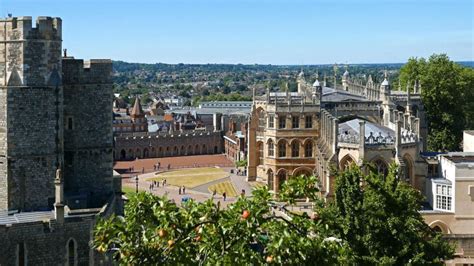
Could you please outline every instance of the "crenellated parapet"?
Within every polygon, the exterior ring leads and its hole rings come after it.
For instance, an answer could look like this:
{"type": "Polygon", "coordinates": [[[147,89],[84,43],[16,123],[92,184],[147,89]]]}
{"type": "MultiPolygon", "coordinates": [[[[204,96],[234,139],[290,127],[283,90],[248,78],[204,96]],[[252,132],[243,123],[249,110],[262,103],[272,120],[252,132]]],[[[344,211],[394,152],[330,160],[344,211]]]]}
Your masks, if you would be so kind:
{"type": "Polygon", "coordinates": [[[111,75],[112,71],[112,61],[107,59],[92,59],[89,61],[85,61],[81,59],[76,59],[69,57],[67,57],[62,59],[63,81],[64,84],[105,84],[112,83],[112,79],[111,75]]]}
{"type": "Polygon", "coordinates": [[[0,46],[0,83],[4,86],[16,87],[21,86],[54,86],[58,85],[58,72],[60,72],[61,64],[62,22],[60,18],[44,17],[38,17],[34,26],[31,17],[13,17],[0,20],[0,43],[4,44],[0,46]]]}

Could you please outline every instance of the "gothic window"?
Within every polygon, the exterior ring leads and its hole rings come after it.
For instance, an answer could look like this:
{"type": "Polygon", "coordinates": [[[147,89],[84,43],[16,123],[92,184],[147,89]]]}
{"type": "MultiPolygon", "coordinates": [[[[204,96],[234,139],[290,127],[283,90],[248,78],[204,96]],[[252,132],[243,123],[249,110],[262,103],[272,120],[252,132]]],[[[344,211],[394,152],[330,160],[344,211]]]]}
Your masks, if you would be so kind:
{"type": "Polygon", "coordinates": [[[70,239],[67,244],[67,265],[72,266],[78,265],[77,264],[77,248],[74,239],[70,239]]]}
{"type": "Polygon", "coordinates": [[[268,118],[268,128],[274,128],[274,115],[269,115],[268,118]]]}
{"type": "Polygon", "coordinates": [[[273,157],[274,155],[274,144],[272,140],[270,139],[268,142],[268,155],[269,157],[273,157]]]}
{"type": "Polygon", "coordinates": [[[27,264],[27,259],[26,246],[24,242],[17,244],[17,265],[22,266],[26,266],[27,264]]]}
{"type": "Polygon", "coordinates": [[[313,155],[313,143],[310,141],[308,141],[305,145],[305,157],[312,157],[313,155]]]}
{"type": "Polygon", "coordinates": [[[381,175],[385,176],[383,177],[387,176],[388,172],[388,168],[386,163],[380,159],[376,159],[378,160],[374,161],[375,170],[381,175]]]}
{"type": "Polygon", "coordinates": [[[283,140],[278,143],[278,153],[279,157],[286,157],[286,141],[283,140]]]}
{"type": "Polygon", "coordinates": [[[269,190],[273,190],[274,188],[274,175],[272,170],[270,169],[269,169],[267,174],[268,180],[268,188],[269,190]]]}
{"type": "Polygon", "coordinates": [[[443,210],[450,211],[452,210],[452,186],[450,185],[443,185],[437,184],[436,187],[436,199],[435,208],[439,210],[443,210]]]}
{"type": "Polygon", "coordinates": [[[258,127],[260,131],[264,129],[265,127],[265,117],[264,112],[263,110],[259,110],[258,113],[258,127]]]}
{"type": "Polygon", "coordinates": [[[312,117],[311,115],[307,115],[306,117],[305,115],[305,128],[311,128],[313,127],[312,122],[312,117]]]}
{"type": "Polygon", "coordinates": [[[299,116],[292,116],[292,128],[299,128],[299,116]]]}
{"type": "Polygon", "coordinates": [[[285,183],[286,179],[286,172],[285,170],[281,170],[278,174],[279,189],[281,189],[283,184],[285,183]]]}
{"type": "Polygon", "coordinates": [[[299,157],[300,144],[299,141],[293,141],[291,147],[292,153],[292,157],[299,157]]]}
{"type": "Polygon", "coordinates": [[[286,117],[284,116],[279,116],[279,128],[282,129],[286,128],[286,117]]]}

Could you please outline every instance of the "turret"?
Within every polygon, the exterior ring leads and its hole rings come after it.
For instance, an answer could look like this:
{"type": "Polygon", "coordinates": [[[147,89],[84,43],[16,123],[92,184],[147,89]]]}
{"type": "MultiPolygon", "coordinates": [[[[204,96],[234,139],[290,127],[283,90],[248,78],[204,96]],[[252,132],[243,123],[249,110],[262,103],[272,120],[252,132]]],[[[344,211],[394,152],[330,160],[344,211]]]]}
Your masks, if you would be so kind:
{"type": "Polygon", "coordinates": [[[410,83],[407,83],[407,97],[406,112],[407,114],[411,114],[411,92],[410,83]]]}
{"type": "Polygon", "coordinates": [[[344,90],[347,91],[349,90],[349,84],[348,86],[349,80],[349,73],[347,69],[347,65],[344,67],[346,68],[344,73],[342,77],[342,85],[344,90]]]}
{"type": "Polygon", "coordinates": [[[384,74],[384,79],[380,87],[380,98],[384,103],[388,103],[389,102],[390,94],[390,86],[388,80],[388,74],[386,70],[384,74]]]}
{"type": "Polygon", "coordinates": [[[316,78],[315,83],[314,81],[312,88],[313,86],[312,95],[312,100],[313,104],[317,102],[317,101],[321,101],[322,93],[322,88],[318,79],[320,74],[316,73],[316,78]]]}

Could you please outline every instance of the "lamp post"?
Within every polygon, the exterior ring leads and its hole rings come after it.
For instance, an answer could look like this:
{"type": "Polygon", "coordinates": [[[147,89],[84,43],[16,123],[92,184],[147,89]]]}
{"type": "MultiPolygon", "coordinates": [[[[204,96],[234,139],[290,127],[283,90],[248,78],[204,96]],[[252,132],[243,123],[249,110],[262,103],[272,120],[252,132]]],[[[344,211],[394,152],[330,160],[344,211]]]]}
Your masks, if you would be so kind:
{"type": "Polygon", "coordinates": [[[136,188],[136,193],[138,193],[138,186],[139,182],[138,184],[139,179],[138,175],[135,176],[136,188]]]}

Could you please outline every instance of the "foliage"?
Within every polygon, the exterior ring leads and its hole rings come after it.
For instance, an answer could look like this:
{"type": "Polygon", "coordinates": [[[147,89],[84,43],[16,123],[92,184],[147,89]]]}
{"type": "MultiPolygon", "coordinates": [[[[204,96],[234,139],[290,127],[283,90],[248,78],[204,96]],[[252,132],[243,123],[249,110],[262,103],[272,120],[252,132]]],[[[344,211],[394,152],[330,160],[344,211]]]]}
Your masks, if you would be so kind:
{"type": "Polygon", "coordinates": [[[437,55],[433,54],[427,61],[423,59],[410,58],[407,64],[402,67],[400,73],[400,79],[403,84],[409,81],[412,85],[415,80],[419,80],[422,88],[422,98],[426,111],[429,131],[428,142],[428,149],[436,151],[440,150],[445,151],[459,150],[462,137],[462,132],[465,128],[474,126],[474,110],[473,106],[474,96],[473,90],[474,78],[473,69],[464,67],[449,60],[448,56],[444,54],[437,55]]]}
{"type": "Polygon", "coordinates": [[[444,259],[451,258],[454,250],[451,246],[441,239],[441,235],[430,229],[425,223],[419,212],[422,200],[422,195],[406,183],[398,180],[397,175],[397,165],[392,165],[387,176],[383,177],[373,172],[365,176],[359,167],[352,165],[349,170],[342,173],[337,178],[335,203],[321,211],[332,214],[336,213],[336,218],[332,225],[339,236],[349,244],[357,264],[379,264],[400,265],[413,264],[417,265],[434,264],[442,264],[444,259]]]}
{"type": "Polygon", "coordinates": [[[352,166],[349,170],[338,175],[335,201],[327,205],[318,196],[318,183],[315,177],[294,177],[284,184],[280,196],[283,203],[276,203],[273,196],[265,187],[254,190],[251,198],[239,197],[237,201],[224,208],[210,200],[203,203],[197,203],[191,200],[180,207],[165,198],[146,193],[139,193],[126,204],[125,217],[113,217],[99,221],[94,232],[94,247],[101,252],[108,252],[122,264],[133,265],[146,264],[185,265],[257,265],[266,264],[305,265],[388,264],[392,265],[413,264],[441,264],[443,259],[452,257],[453,249],[445,242],[441,241],[440,236],[426,225],[418,211],[421,196],[418,192],[396,178],[397,173],[394,167],[385,179],[373,172],[365,176],[359,168],[352,166]],[[315,205],[314,214],[286,212],[286,204],[294,203],[297,198],[310,198],[315,205]]]}
{"type": "Polygon", "coordinates": [[[240,161],[236,161],[235,164],[236,167],[246,167],[247,165],[247,160],[238,160],[240,161]]]}
{"type": "Polygon", "coordinates": [[[280,264],[306,265],[315,263],[324,265],[345,263],[349,257],[344,244],[327,238],[325,222],[320,220],[316,222],[307,216],[294,215],[290,219],[274,215],[271,208],[272,196],[266,188],[254,191],[252,198],[240,198],[225,209],[221,209],[219,204],[215,204],[210,200],[203,203],[187,202],[180,208],[166,198],[146,193],[140,193],[126,204],[125,217],[114,217],[98,222],[94,234],[94,247],[101,252],[108,252],[124,265],[159,264],[173,265],[180,264],[230,265],[275,263],[280,264]]]}

